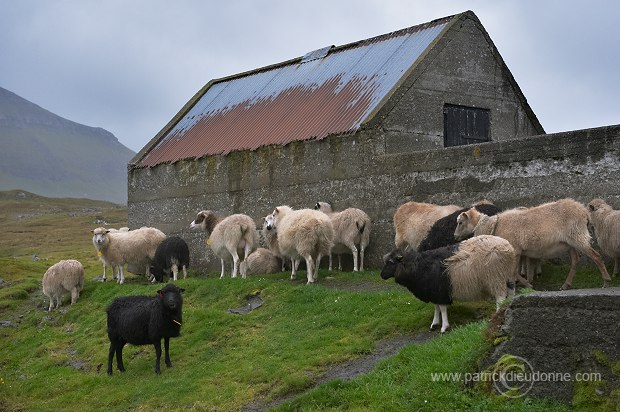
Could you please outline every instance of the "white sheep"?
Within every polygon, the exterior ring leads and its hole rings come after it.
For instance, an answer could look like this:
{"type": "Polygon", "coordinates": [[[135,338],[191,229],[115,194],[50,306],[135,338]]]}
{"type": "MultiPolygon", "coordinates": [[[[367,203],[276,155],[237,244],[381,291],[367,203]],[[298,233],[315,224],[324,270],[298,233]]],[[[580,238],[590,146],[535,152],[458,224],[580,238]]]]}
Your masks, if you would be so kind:
{"type": "Polygon", "coordinates": [[[258,248],[247,256],[240,264],[240,272],[243,278],[249,275],[277,273],[281,268],[281,260],[270,250],[266,248],[258,248]]]}
{"type": "Polygon", "coordinates": [[[439,317],[441,313],[441,333],[445,332],[449,325],[446,307],[454,301],[474,301],[492,298],[496,300],[496,310],[498,310],[501,301],[514,294],[513,272],[515,272],[518,260],[514,249],[507,240],[495,236],[485,235],[472,238],[459,243],[427,251],[419,252],[413,249],[404,250],[396,249],[384,257],[385,264],[380,275],[384,279],[394,277],[396,282],[408,288],[418,299],[435,304],[435,310],[431,327],[433,331],[439,324],[439,317]]]}
{"type": "Polygon", "coordinates": [[[147,279],[151,279],[150,265],[155,255],[157,247],[166,237],[164,233],[158,229],[150,227],[146,227],[126,232],[112,232],[108,229],[100,227],[91,231],[94,235],[93,242],[97,250],[98,254],[107,265],[118,265],[119,274],[117,282],[120,284],[124,283],[125,278],[124,271],[124,264],[129,263],[144,266],[147,279]]]}
{"type": "MultiPolygon", "coordinates": [[[[321,257],[330,253],[333,244],[334,234],[333,225],[325,213],[310,209],[294,210],[288,206],[277,206],[273,212],[273,224],[277,232],[280,251],[281,255],[295,259],[304,258],[306,262],[307,278],[308,285],[318,280],[318,274],[321,257]]],[[[296,279],[297,264],[292,264],[292,270],[291,279],[296,279]]]]}
{"type": "MultiPolygon", "coordinates": [[[[507,239],[514,248],[517,255],[535,259],[545,259],[554,257],[559,254],[569,252],[571,260],[571,269],[561,289],[569,289],[576,272],[578,260],[578,252],[585,254],[597,265],[604,281],[604,287],[609,285],[610,277],[600,256],[591,246],[591,237],[588,230],[588,211],[584,205],[572,199],[563,199],[558,201],[542,204],[537,207],[512,209],[490,217],[479,212],[473,208],[466,212],[461,213],[457,219],[457,228],[454,235],[457,240],[473,235],[492,234],[507,239]]],[[[528,279],[533,279],[533,274],[528,270],[528,279]]],[[[521,277],[517,270],[517,278],[521,277]]]]}
{"type": "Polygon", "coordinates": [[[255,223],[252,218],[244,214],[234,214],[227,217],[221,217],[216,215],[213,211],[207,210],[203,210],[197,214],[197,217],[190,223],[190,228],[203,230],[209,234],[207,244],[221,261],[221,274],[220,278],[224,278],[225,270],[225,261],[232,258],[233,262],[231,277],[236,279],[239,268],[240,260],[239,256],[242,252],[244,259],[258,247],[259,241],[255,223]]]}
{"type": "Polygon", "coordinates": [[[71,259],[72,260],[62,260],[48,268],[44,274],[42,280],[43,293],[50,299],[50,303],[48,311],[52,311],[54,308],[58,308],[61,304],[62,296],[67,293],[71,293],[71,304],[75,303],[79,297],[80,293],[83,288],[84,278],[84,269],[82,265],[79,261],[71,259]]]}
{"type": "Polygon", "coordinates": [[[396,248],[405,249],[409,247],[417,250],[421,242],[425,239],[434,223],[438,220],[460,209],[460,206],[452,205],[448,205],[444,206],[426,203],[415,202],[411,201],[399,206],[393,217],[393,222],[395,230],[395,244],[396,248]]]}
{"type": "Polygon", "coordinates": [[[614,263],[613,275],[616,276],[620,270],[620,210],[615,210],[602,199],[593,199],[588,205],[590,220],[593,225],[597,242],[603,254],[613,259],[614,263]]]}
{"type": "MultiPolygon", "coordinates": [[[[274,223],[274,217],[271,213],[263,219],[262,233],[262,237],[264,241],[265,246],[281,261],[281,270],[284,271],[286,270],[285,260],[281,254],[279,246],[278,238],[274,223]]],[[[291,263],[292,265],[299,264],[299,260],[292,260],[291,263]]]]}
{"type": "MultiPolygon", "coordinates": [[[[102,258],[99,252],[98,252],[98,256],[99,260],[103,263],[103,274],[102,279],[104,282],[108,280],[106,275],[108,265],[106,263],[102,258]]],[[[108,229],[110,233],[119,232],[128,232],[130,229],[127,227],[121,227],[120,229],[110,228],[108,229]]],[[[113,279],[117,280],[118,276],[118,269],[116,265],[111,265],[111,267],[113,275],[113,279]]],[[[95,236],[93,236],[93,246],[94,244],[96,250],[98,251],[96,243],[95,242],[95,236]]]]}
{"type": "Polygon", "coordinates": [[[331,205],[326,202],[317,202],[314,208],[328,215],[332,223],[334,230],[334,245],[331,253],[329,257],[329,270],[332,270],[332,254],[338,255],[338,269],[342,271],[341,254],[346,253],[351,253],[353,257],[353,271],[364,271],[364,256],[365,250],[369,243],[371,228],[371,221],[368,215],[360,209],[356,208],[348,208],[339,212],[334,212],[331,205]],[[358,253],[359,255],[359,266],[358,263],[358,253]]]}

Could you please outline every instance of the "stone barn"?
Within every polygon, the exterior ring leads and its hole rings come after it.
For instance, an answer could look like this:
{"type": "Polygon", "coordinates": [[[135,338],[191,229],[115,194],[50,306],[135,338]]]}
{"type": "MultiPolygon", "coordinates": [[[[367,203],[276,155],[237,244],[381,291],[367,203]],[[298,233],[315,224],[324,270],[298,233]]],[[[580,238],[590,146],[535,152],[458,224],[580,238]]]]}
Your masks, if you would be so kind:
{"type": "Polygon", "coordinates": [[[219,272],[219,263],[205,247],[205,233],[189,231],[189,224],[199,210],[210,209],[221,215],[246,213],[261,227],[263,218],[277,205],[286,204],[296,208],[312,207],[318,200],[330,201],[337,211],[351,206],[365,210],[373,221],[372,241],[367,252],[366,267],[379,268],[382,255],[392,248],[394,240],[392,217],[397,206],[410,200],[467,205],[484,197],[501,206],[531,205],[576,193],[572,196],[584,201],[595,192],[601,196],[614,192],[603,179],[619,179],[617,126],[547,136],[519,87],[479,19],[470,11],[346,45],[325,47],[291,60],[208,82],[130,162],[128,177],[128,209],[130,227],[148,225],[185,238],[190,246],[194,268],[219,272]]]}

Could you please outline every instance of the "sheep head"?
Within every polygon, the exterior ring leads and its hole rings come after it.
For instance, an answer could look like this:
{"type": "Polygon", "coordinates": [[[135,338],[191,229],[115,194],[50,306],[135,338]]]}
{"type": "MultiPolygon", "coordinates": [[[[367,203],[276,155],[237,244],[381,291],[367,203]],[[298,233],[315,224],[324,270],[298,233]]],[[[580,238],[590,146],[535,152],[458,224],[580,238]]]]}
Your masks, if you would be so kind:
{"type": "Polygon", "coordinates": [[[601,199],[593,199],[587,206],[588,210],[591,214],[598,211],[609,211],[613,209],[603,200],[601,199]]]}
{"type": "Polygon", "coordinates": [[[400,249],[396,249],[384,256],[384,266],[381,272],[381,278],[385,280],[396,276],[400,266],[402,265],[403,255],[403,251],[400,249]]]}
{"type": "Polygon", "coordinates": [[[274,213],[267,215],[264,219],[263,226],[263,230],[267,230],[267,231],[276,229],[275,222],[275,218],[273,214],[274,213]]]}
{"type": "Polygon", "coordinates": [[[457,218],[457,226],[454,233],[455,240],[459,241],[467,238],[473,235],[475,228],[479,221],[482,214],[475,209],[476,208],[472,208],[467,211],[460,214],[457,218]]]}
{"type": "Polygon", "coordinates": [[[99,227],[95,229],[90,232],[93,233],[93,242],[95,246],[99,248],[105,245],[108,240],[106,235],[110,232],[109,230],[103,227],[99,227]]]}
{"type": "Polygon", "coordinates": [[[333,212],[333,210],[331,204],[327,202],[317,202],[314,207],[315,210],[318,210],[328,214],[333,212]]]}
{"type": "Polygon", "coordinates": [[[190,229],[208,231],[206,232],[211,232],[220,219],[216,215],[213,211],[209,210],[205,210],[198,212],[196,218],[190,223],[190,229]]]}
{"type": "MultiPolygon", "coordinates": [[[[157,295],[158,295],[161,301],[164,308],[169,311],[178,313],[180,317],[183,301],[181,293],[184,292],[184,289],[180,288],[173,284],[167,284],[164,288],[157,291],[157,295]]],[[[176,320],[180,325],[180,319],[176,320]]]]}

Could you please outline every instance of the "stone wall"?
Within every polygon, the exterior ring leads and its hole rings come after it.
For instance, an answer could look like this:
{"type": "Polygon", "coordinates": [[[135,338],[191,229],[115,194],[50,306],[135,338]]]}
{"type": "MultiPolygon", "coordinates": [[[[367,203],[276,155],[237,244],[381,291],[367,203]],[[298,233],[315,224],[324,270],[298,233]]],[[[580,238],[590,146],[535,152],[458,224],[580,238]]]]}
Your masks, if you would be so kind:
{"type": "Polygon", "coordinates": [[[499,373],[495,374],[495,391],[511,396],[527,396],[551,398],[571,405],[586,399],[590,402],[604,402],[611,397],[612,402],[618,402],[618,392],[620,388],[620,337],[617,332],[617,326],[620,322],[620,288],[588,289],[555,292],[538,292],[517,296],[510,304],[506,311],[504,324],[501,331],[503,336],[484,366],[486,372],[504,372],[507,378],[503,383],[499,373]],[[514,372],[524,372],[522,382],[510,378],[510,370],[514,372]],[[506,359],[518,357],[511,365],[506,359]]]}
{"type": "MultiPolygon", "coordinates": [[[[295,208],[312,207],[319,200],[331,201],[337,211],[351,206],[365,210],[373,221],[371,244],[367,252],[366,267],[380,268],[382,255],[392,249],[394,237],[392,217],[397,207],[408,201],[466,205],[483,198],[491,200],[501,207],[530,206],[565,197],[587,202],[594,197],[602,197],[616,208],[620,208],[620,192],[616,189],[620,176],[620,125],[599,128],[434,150],[394,154],[386,151],[386,134],[380,129],[363,130],[353,135],[335,136],[319,141],[296,142],[283,146],[264,147],[252,152],[240,152],[148,168],[130,170],[128,181],[128,207],[130,227],[155,226],[170,235],[180,235],[190,243],[192,267],[219,272],[219,265],[204,245],[205,234],[189,231],[189,224],[199,210],[210,209],[222,214],[245,213],[251,216],[260,228],[264,216],[271,212],[274,206],[287,204],[295,208]]],[[[345,268],[351,266],[351,258],[344,258],[345,268]]]]}

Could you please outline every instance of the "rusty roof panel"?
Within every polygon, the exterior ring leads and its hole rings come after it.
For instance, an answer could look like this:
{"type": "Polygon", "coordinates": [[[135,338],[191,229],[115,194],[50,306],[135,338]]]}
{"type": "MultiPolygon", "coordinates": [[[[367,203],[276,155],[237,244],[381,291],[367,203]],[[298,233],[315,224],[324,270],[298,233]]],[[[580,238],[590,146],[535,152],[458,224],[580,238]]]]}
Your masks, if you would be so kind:
{"type": "Polygon", "coordinates": [[[295,141],[324,138],[332,134],[355,132],[376,110],[378,105],[391,93],[411,67],[448,24],[453,16],[345,46],[324,48],[306,55],[313,58],[299,59],[214,82],[195,103],[163,136],[158,143],[148,150],[136,166],[148,167],[185,159],[194,159],[215,154],[226,154],[232,151],[250,149],[272,144],[285,144],[295,141]]]}

